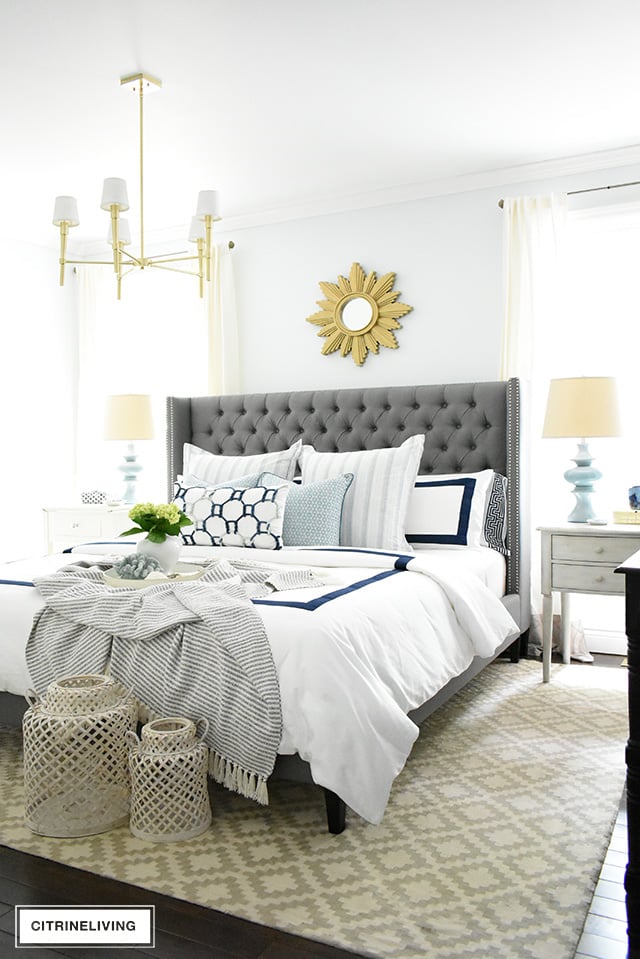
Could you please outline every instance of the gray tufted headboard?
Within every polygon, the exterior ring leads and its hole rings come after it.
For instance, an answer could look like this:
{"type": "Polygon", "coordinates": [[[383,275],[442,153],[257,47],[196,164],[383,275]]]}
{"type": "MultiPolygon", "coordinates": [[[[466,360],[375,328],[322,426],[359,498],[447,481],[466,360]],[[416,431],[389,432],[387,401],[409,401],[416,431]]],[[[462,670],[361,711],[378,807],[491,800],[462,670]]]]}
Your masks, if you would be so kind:
{"type": "Polygon", "coordinates": [[[521,467],[521,391],[518,379],[494,382],[359,389],[361,388],[185,398],[169,397],[167,401],[167,439],[169,498],[173,497],[173,482],[182,469],[183,445],[186,441],[215,454],[240,455],[285,449],[299,438],[321,452],[361,450],[400,445],[408,436],[423,432],[426,438],[420,469],[421,474],[471,472],[492,468],[508,477],[508,541],[507,594],[505,604],[524,632],[529,626],[529,529],[524,477],[521,467]]]}

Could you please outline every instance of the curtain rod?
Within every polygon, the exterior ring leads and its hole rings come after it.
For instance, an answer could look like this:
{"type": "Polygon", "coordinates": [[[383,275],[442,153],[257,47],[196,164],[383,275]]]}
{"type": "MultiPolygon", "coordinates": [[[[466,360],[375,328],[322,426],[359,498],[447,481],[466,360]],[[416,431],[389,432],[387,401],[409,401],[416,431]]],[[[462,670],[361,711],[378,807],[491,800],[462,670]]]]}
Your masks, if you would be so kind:
{"type": "MultiPolygon", "coordinates": [[[[628,182],[603,186],[570,191],[566,191],[568,196],[604,190],[608,190],[637,185],[640,185],[640,181],[632,181],[628,182]]],[[[504,206],[504,200],[500,199],[498,202],[498,206],[502,209],[504,206]]]]}

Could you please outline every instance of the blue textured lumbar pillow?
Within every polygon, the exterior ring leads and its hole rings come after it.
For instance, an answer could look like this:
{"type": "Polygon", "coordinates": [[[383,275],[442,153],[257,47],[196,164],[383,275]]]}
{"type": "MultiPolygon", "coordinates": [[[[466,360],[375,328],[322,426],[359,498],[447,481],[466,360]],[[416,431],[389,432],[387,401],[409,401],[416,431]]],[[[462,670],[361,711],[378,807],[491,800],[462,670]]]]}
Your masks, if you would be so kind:
{"type": "Polygon", "coordinates": [[[272,473],[266,472],[259,477],[259,484],[271,486],[278,484],[287,485],[289,492],[285,509],[283,529],[283,541],[285,546],[340,546],[340,531],[344,499],[353,479],[353,473],[348,473],[315,483],[304,484],[288,481],[272,473]]]}

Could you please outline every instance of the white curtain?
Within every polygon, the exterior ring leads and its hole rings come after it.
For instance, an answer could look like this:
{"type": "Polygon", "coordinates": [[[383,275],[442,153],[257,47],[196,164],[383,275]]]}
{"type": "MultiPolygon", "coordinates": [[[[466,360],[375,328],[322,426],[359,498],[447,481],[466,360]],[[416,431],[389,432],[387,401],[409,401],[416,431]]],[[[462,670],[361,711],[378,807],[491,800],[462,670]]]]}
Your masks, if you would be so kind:
{"type": "MultiPolygon", "coordinates": [[[[565,280],[564,272],[567,231],[567,194],[538,195],[506,198],[503,206],[504,300],[504,320],[500,376],[505,379],[516,375],[523,380],[527,395],[528,416],[524,426],[523,482],[529,485],[531,508],[531,566],[532,636],[535,643],[540,641],[540,613],[541,599],[539,526],[560,521],[556,506],[564,480],[558,475],[556,484],[551,481],[540,439],[548,389],[548,356],[555,349],[554,330],[566,313],[565,280]]],[[[572,629],[572,655],[583,660],[590,660],[581,624],[576,622],[572,629]]]]}
{"type": "Polygon", "coordinates": [[[505,199],[503,207],[504,294],[505,307],[500,375],[503,380],[515,375],[530,381],[536,365],[537,353],[541,348],[550,349],[544,333],[552,328],[553,317],[562,306],[561,270],[566,233],[567,199],[566,193],[539,196],[524,196],[505,199]]]}
{"type": "Polygon", "coordinates": [[[226,243],[215,244],[212,254],[212,272],[211,283],[205,285],[205,291],[208,331],[208,391],[212,394],[229,394],[241,392],[240,362],[233,261],[233,252],[226,243]]]}

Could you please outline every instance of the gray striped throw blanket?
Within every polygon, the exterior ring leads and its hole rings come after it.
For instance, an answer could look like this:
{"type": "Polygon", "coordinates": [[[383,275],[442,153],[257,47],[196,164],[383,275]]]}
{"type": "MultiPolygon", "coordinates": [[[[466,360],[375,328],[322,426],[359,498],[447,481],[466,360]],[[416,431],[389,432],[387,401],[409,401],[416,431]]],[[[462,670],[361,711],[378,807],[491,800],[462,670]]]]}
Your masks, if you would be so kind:
{"type": "MultiPolygon", "coordinates": [[[[279,573],[256,564],[235,564],[222,560],[208,567],[200,580],[162,583],[143,589],[114,589],[106,586],[100,568],[81,564],[68,566],[52,575],[36,579],[35,584],[46,602],[35,618],[25,654],[34,688],[41,693],[53,679],[68,675],[108,671],[131,690],[152,716],[186,715],[194,719],[204,716],[210,721],[205,740],[211,750],[210,774],[227,787],[261,803],[268,803],[266,781],[273,769],[282,731],[280,696],[275,667],[263,623],[250,599],[283,585],[268,583],[279,573]]],[[[308,570],[300,570],[298,576],[285,577],[287,587],[310,584],[308,570]]]]}

